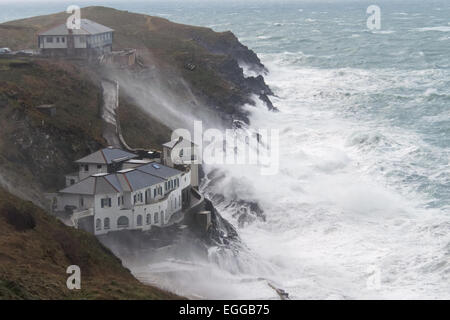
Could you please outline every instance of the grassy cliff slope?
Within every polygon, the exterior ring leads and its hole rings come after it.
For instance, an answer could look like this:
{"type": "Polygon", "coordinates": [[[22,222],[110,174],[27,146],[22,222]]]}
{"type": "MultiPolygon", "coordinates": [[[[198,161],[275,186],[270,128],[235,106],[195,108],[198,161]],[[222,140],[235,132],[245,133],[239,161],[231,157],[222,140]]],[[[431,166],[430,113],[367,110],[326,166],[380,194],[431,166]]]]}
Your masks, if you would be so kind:
{"type": "Polygon", "coordinates": [[[159,289],[141,284],[132,275],[128,270],[124,268],[119,260],[92,235],[82,231],[67,227],[30,202],[26,202],[12,195],[0,188],[0,299],[178,299],[179,297],[159,289]],[[69,265],[78,265],[81,270],[81,290],[68,290],[66,284],[67,277],[66,270],[69,265]]]}
{"type": "Polygon", "coordinates": [[[102,137],[102,123],[98,113],[102,98],[94,74],[90,74],[74,65],[62,62],[51,62],[46,60],[10,59],[0,57],[0,176],[2,184],[15,193],[38,203],[43,196],[38,194],[43,191],[52,191],[64,185],[64,174],[74,171],[73,161],[104,145],[105,141],[102,137]],[[35,107],[45,104],[54,104],[57,115],[51,116],[35,107]]]}

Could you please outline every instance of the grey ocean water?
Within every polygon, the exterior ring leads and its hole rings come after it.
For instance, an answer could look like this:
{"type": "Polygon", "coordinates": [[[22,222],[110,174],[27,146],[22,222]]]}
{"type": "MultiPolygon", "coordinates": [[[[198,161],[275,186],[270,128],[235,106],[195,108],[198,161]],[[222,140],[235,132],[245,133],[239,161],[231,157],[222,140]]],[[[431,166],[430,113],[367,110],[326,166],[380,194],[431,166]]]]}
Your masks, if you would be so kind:
{"type": "MultiPolygon", "coordinates": [[[[277,298],[267,286],[247,279],[270,278],[280,284],[295,298],[450,298],[450,1],[335,1],[325,2],[283,1],[179,1],[161,2],[113,2],[115,8],[161,16],[176,22],[210,27],[217,31],[231,30],[246,45],[255,51],[271,72],[265,78],[276,94],[272,101],[282,112],[273,115],[262,108],[246,106],[252,114],[251,125],[255,128],[280,128],[281,150],[280,172],[274,177],[264,177],[251,168],[221,167],[229,176],[221,185],[203,187],[205,192],[226,192],[225,197],[259,201],[268,218],[239,230],[252,255],[237,268],[222,266],[206,275],[217,288],[191,284],[182,292],[217,298],[277,298]],[[372,3],[381,7],[381,30],[371,31],[366,28],[366,9],[372,3]]],[[[61,10],[60,5],[48,4],[37,9],[0,5],[0,21],[61,10]]],[[[230,210],[219,206],[224,216],[237,225],[230,210]]],[[[165,286],[177,288],[175,280],[165,286]]]]}

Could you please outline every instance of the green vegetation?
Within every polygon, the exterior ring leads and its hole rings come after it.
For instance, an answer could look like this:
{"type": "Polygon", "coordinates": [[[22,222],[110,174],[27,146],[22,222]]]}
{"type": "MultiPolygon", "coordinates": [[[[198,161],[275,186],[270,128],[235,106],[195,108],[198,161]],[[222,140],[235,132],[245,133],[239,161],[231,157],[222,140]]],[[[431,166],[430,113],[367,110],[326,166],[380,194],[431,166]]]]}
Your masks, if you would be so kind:
{"type": "Polygon", "coordinates": [[[159,289],[144,285],[134,278],[130,272],[121,265],[121,261],[117,258],[92,235],[82,231],[67,227],[30,202],[26,202],[8,193],[0,187],[0,299],[178,299],[179,297],[159,289]],[[81,290],[68,290],[66,284],[67,277],[66,270],[69,265],[78,265],[81,270],[81,290]]]}
{"type": "Polygon", "coordinates": [[[81,67],[61,61],[50,62],[46,60],[32,59],[14,59],[0,58],[0,123],[2,134],[0,138],[0,163],[8,165],[8,171],[19,172],[25,177],[31,177],[31,182],[42,186],[44,190],[55,190],[63,184],[63,175],[73,170],[73,159],[82,156],[105,143],[102,137],[102,124],[99,114],[99,107],[101,103],[100,91],[95,80],[95,74],[90,73],[81,67]],[[56,113],[53,117],[35,107],[46,104],[55,105],[56,113]]]}

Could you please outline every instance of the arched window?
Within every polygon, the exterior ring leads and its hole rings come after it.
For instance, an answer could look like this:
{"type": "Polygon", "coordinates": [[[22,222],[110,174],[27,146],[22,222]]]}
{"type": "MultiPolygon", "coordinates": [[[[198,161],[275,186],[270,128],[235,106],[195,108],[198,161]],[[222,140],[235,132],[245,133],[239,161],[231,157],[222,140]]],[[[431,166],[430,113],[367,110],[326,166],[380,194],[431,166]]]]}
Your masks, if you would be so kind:
{"type": "Polygon", "coordinates": [[[110,229],[110,220],[108,217],[104,219],[104,229],[110,229]]]}
{"type": "Polygon", "coordinates": [[[118,228],[125,228],[129,226],[129,220],[126,216],[122,216],[118,218],[117,223],[118,228]]]}
{"type": "Polygon", "coordinates": [[[99,219],[96,219],[96,230],[101,230],[101,219],[97,218],[99,219]]]}
{"type": "Polygon", "coordinates": [[[137,226],[142,226],[142,215],[138,215],[137,218],[137,226]]]}
{"type": "Polygon", "coordinates": [[[151,224],[151,214],[147,214],[146,217],[146,222],[147,226],[149,224],[151,224]]]}

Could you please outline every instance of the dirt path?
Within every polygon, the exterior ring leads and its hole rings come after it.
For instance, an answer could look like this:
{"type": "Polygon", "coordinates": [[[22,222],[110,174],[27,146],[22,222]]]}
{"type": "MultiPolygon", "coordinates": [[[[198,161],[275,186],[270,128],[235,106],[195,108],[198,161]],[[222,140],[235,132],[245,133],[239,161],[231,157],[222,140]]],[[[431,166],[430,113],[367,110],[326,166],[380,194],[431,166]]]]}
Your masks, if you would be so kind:
{"type": "Polygon", "coordinates": [[[118,106],[118,100],[117,85],[112,82],[104,80],[102,82],[103,94],[103,98],[104,102],[102,110],[102,117],[105,122],[103,132],[103,137],[107,140],[108,145],[120,148],[121,144],[118,135],[117,125],[116,118],[116,110],[118,106]]]}

